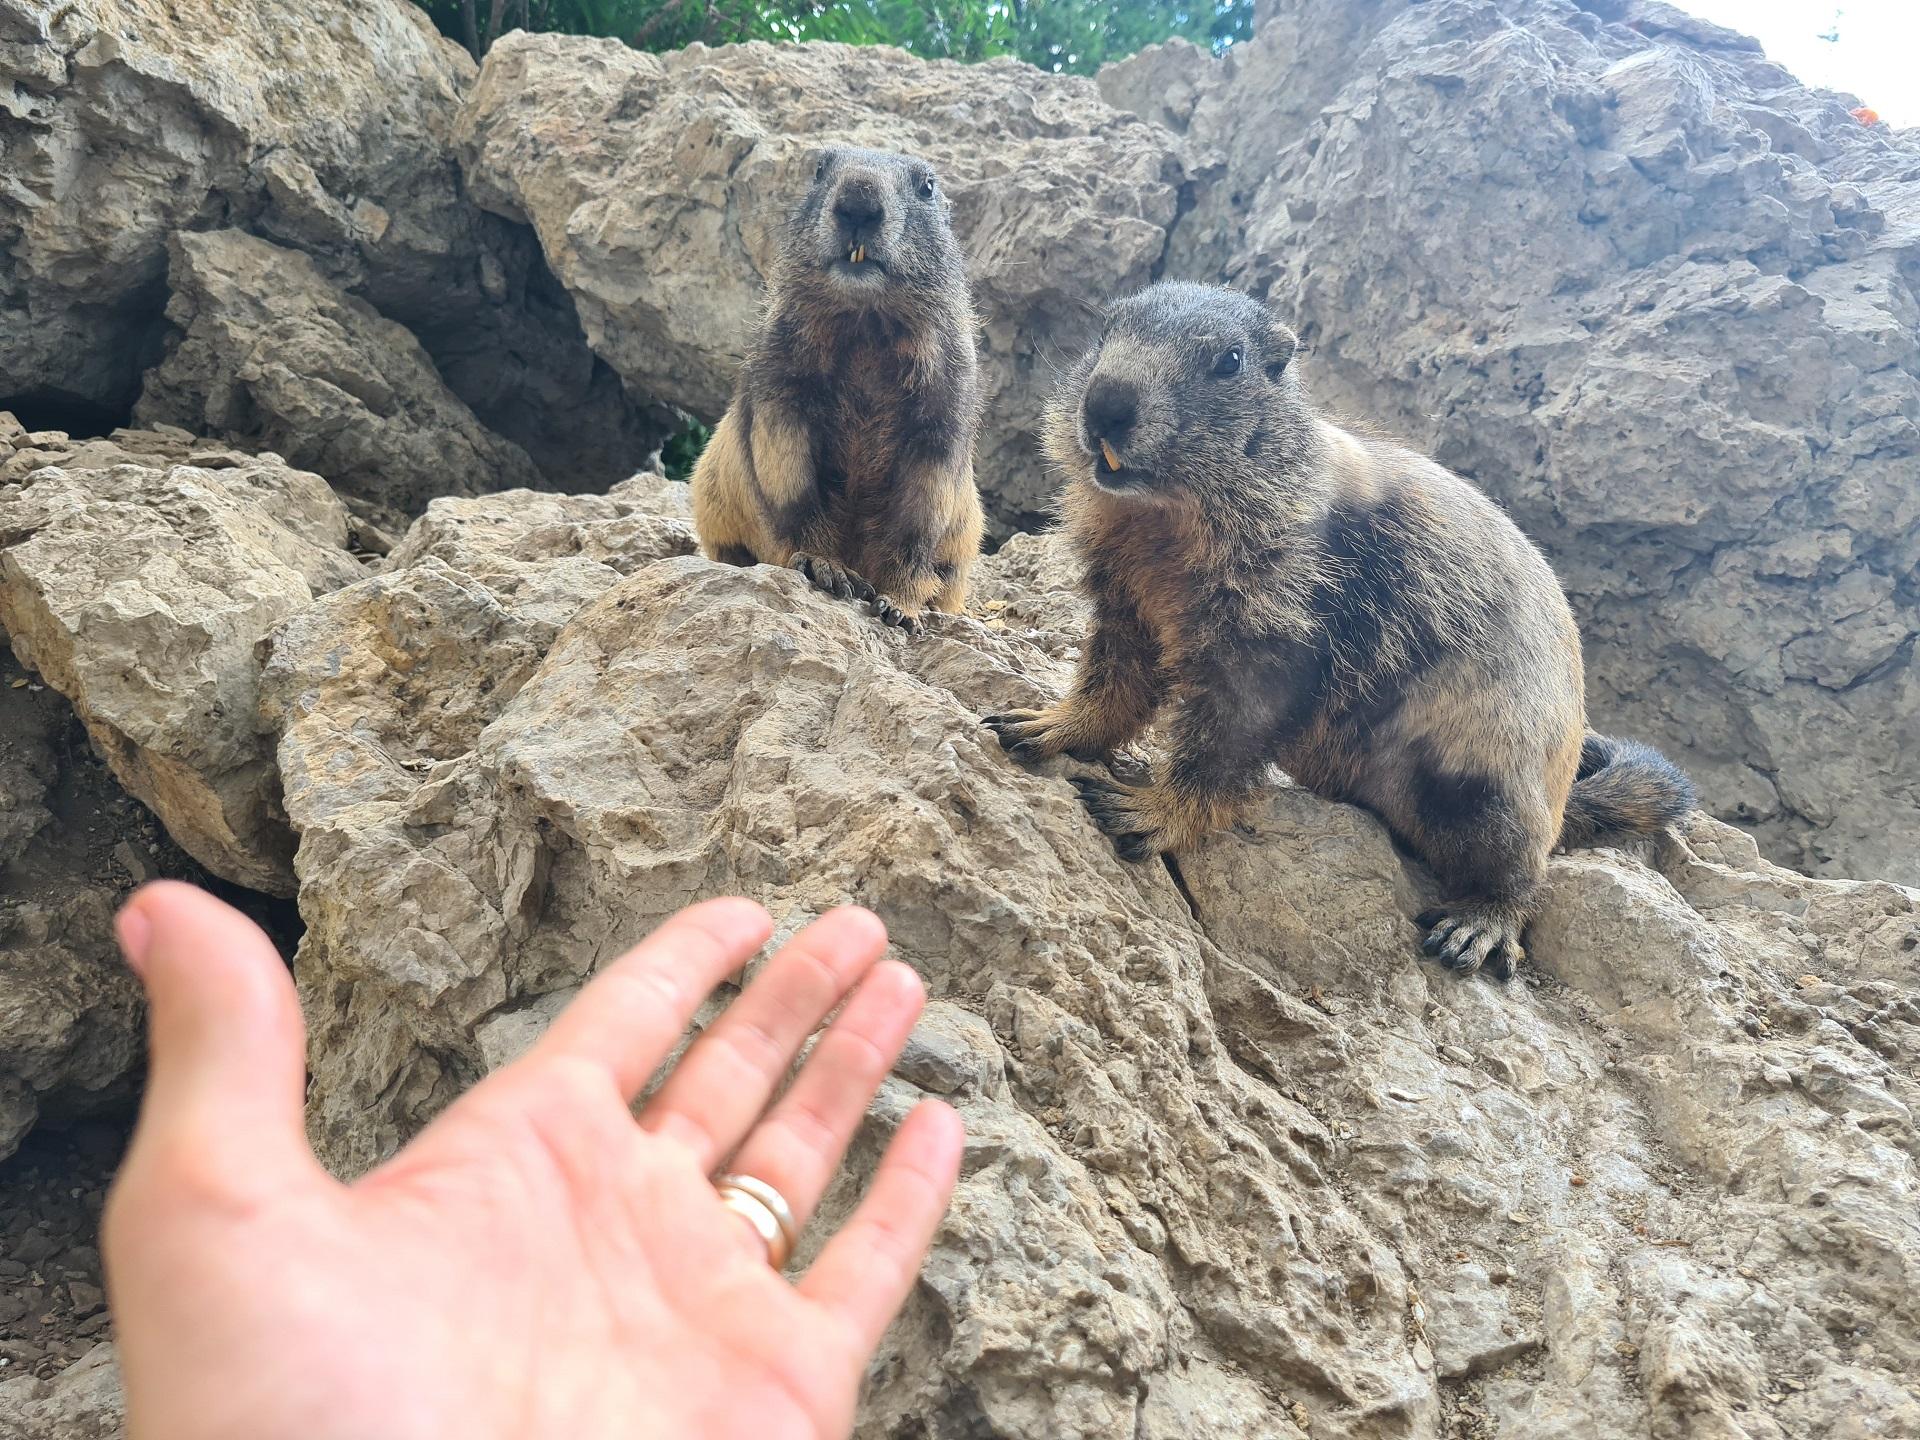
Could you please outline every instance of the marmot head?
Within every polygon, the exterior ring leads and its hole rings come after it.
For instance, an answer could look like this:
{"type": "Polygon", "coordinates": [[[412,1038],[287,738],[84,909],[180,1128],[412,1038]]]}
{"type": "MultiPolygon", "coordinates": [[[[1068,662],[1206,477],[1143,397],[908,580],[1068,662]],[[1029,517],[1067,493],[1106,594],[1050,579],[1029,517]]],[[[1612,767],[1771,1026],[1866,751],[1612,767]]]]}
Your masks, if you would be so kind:
{"type": "Polygon", "coordinates": [[[1298,343],[1293,332],[1260,303],[1228,288],[1164,281],[1111,307],[1100,343],[1065,373],[1049,407],[1044,438],[1048,455],[1069,477],[1110,493],[1152,500],[1189,498],[1246,471],[1249,458],[1262,465],[1296,445],[1309,422],[1303,390],[1291,364],[1298,343]]]}
{"type": "Polygon", "coordinates": [[[839,309],[878,308],[947,293],[964,274],[962,255],[951,231],[949,205],[933,168],[922,160],[883,151],[830,147],[814,155],[811,185],[790,217],[780,257],[782,285],[839,309]]]}

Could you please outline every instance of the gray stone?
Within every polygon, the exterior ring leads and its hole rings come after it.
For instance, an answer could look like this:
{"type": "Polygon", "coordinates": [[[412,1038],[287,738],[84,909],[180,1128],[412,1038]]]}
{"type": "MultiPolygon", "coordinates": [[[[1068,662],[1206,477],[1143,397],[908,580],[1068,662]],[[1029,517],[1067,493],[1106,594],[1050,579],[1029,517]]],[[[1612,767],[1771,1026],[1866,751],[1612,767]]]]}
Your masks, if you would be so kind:
{"type": "Polygon", "coordinates": [[[0,1381],[0,1431],[12,1440],[119,1440],[123,1434],[124,1410],[112,1345],[103,1342],[51,1380],[40,1380],[29,1374],[0,1381]]]}
{"type": "Polygon", "coordinates": [[[181,846],[217,875],[271,893],[292,894],[291,841],[281,810],[272,743],[255,717],[259,664],[254,649],[280,621],[363,572],[346,552],[347,518],[344,506],[319,477],[267,458],[195,447],[184,435],[122,432],[111,440],[69,444],[63,437],[29,436],[0,463],[0,620],[20,661],[71,702],[117,779],[158,816],[181,846]]]}
{"type": "Polygon", "coordinates": [[[147,374],[135,417],[142,424],[167,423],[254,451],[276,451],[297,467],[318,472],[336,491],[371,503],[374,513],[393,520],[417,513],[436,495],[467,495],[538,484],[539,474],[524,450],[486,429],[446,386],[411,332],[334,287],[308,257],[234,230],[173,237],[168,318],[173,330],[166,358],[147,374]]]}
{"type": "Polygon", "coordinates": [[[0,208],[0,408],[125,418],[162,343],[169,239],[178,233],[230,224],[311,256],[331,280],[417,333],[449,385],[489,426],[533,454],[553,485],[608,484],[632,472],[666,431],[666,413],[630,397],[585,346],[571,303],[546,271],[531,232],[479,210],[466,199],[447,137],[476,67],[409,0],[186,0],[160,8],[137,0],[92,0],[83,6],[0,0],[0,133],[10,178],[0,208]]]}

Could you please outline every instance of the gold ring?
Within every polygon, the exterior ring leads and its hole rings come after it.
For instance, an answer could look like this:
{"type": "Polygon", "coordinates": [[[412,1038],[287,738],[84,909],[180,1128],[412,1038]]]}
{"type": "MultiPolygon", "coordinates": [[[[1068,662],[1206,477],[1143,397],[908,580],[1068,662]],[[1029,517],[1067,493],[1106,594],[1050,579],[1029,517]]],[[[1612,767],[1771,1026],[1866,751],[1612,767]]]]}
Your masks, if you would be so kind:
{"type": "Polygon", "coordinates": [[[747,1175],[725,1174],[714,1180],[715,1188],[723,1204],[748,1222],[765,1244],[769,1263],[776,1270],[783,1270],[797,1242],[797,1228],[791,1208],[777,1189],[761,1180],[747,1175]]]}

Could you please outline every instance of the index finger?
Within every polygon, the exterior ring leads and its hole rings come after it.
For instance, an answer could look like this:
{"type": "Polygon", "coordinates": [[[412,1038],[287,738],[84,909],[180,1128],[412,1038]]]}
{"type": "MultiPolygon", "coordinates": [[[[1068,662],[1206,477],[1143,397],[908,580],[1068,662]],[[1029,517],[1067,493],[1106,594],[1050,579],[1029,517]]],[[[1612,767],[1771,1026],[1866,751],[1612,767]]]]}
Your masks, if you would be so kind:
{"type": "Polygon", "coordinates": [[[719,982],[740,968],[770,937],[774,924],[764,907],[742,898],[708,900],[678,912],[638,945],[602,969],[555,1020],[526,1057],[535,1061],[565,1056],[605,1065],[628,1100],[638,1094],[691,1022],[700,1004],[719,982]]]}

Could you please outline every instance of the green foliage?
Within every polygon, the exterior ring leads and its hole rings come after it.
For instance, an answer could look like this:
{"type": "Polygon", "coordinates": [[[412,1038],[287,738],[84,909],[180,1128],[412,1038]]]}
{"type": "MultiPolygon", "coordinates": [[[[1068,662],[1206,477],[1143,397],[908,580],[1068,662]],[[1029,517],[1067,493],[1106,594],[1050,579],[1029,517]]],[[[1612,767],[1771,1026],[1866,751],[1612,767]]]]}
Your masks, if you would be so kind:
{"type": "Polygon", "coordinates": [[[493,36],[513,28],[615,37],[647,50],[675,49],[697,40],[718,44],[749,40],[828,40],[899,45],[925,57],[970,61],[1011,54],[1047,70],[1085,73],[1171,36],[1181,36],[1219,51],[1252,33],[1253,0],[960,0],[417,0],[444,32],[482,54],[493,36]]]}
{"type": "Polygon", "coordinates": [[[712,435],[711,427],[691,419],[685,427],[670,437],[662,448],[662,469],[667,477],[674,480],[686,480],[690,478],[695,464],[712,435]]]}

